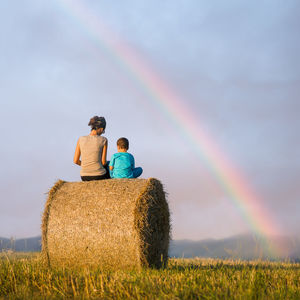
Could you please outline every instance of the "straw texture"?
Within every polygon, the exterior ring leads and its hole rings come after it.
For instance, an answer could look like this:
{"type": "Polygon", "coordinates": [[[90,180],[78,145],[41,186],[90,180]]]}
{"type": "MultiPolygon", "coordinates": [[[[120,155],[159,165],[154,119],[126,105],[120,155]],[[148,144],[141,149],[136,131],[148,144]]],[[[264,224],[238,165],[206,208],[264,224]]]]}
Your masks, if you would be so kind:
{"type": "Polygon", "coordinates": [[[115,179],[85,182],[67,182],[60,180],[55,184],[49,192],[42,220],[42,252],[44,257],[49,265],[63,265],[73,267],[90,265],[113,268],[140,267],[149,266],[160,267],[167,263],[170,232],[170,218],[168,205],[162,185],[157,179],[152,178],[148,179],[115,179]]]}

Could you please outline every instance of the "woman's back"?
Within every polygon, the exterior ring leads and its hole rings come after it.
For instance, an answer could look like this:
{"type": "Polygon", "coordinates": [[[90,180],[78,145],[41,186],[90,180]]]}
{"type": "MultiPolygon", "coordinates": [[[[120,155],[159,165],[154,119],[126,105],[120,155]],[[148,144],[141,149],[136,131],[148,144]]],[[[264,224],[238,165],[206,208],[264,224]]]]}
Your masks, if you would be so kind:
{"type": "Polygon", "coordinates": [[[90,135],[86,136],[79,137],[79,143],[81,154],[81,167],[80,176],[98,176],[105,175],[106,171],[102,164],[101,160],[103,148],[107,141],[105,137],[97,135],[90,135]]]}

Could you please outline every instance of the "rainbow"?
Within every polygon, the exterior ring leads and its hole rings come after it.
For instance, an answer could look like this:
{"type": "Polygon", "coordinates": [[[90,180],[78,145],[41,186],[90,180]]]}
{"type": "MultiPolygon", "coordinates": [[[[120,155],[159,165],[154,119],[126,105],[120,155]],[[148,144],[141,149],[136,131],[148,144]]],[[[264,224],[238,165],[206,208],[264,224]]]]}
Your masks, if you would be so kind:
{"type": "Polygon", "coordinates": [[[263,239],[266,248],[272,248],[272,253],[275,254],[281,252],[276,245],[271,245],[269,237],[278,235],[282,232],[263,206],[260,198],[250,188],[241,172],[237,170],[203,128],[200,127],[196,118],[191,111],[178,96],[165,82],[141,57],[114,33],[109,30],[97,16],[90,11],[83,1],[69,0],[58,0],[66,12],[80,23],[87,36],[101,49],[101,51],[123,70],[130,79],[141,88],[148,97],[191,144],[199,156],[224,190],[253,232],[263,239]]]}

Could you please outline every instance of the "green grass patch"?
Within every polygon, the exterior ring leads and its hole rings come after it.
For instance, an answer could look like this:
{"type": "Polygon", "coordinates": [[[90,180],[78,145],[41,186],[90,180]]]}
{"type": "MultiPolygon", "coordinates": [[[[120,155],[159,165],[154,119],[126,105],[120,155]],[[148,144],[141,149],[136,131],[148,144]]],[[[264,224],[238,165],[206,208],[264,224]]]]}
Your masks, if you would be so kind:
{"type": "Polygon", "coordinates": [[[300,264],[257,261],[253,262],[207,259],[170,259],[167,267],[159,270],[153,269],[144,269],[140,271],[114,271],[95,269],[84,269],[76,271],[62,268],[48,269],[41,261],[39,254],[11,254],[0,254],[0,299],[56,299],[63,298],[92,299],[230,299],[300,299],[300,264]]]}

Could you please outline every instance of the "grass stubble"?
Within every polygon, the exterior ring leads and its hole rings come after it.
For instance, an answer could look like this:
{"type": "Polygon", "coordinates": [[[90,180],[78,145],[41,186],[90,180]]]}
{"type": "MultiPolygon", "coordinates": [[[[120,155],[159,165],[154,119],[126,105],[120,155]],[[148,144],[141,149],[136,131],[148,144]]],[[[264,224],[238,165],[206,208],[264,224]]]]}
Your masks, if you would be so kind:
{"type": "Polygon", "coordinates": [[[139,271],[129,270],[102,270],[98,268],[82,268],[77,270],[62,268],[48,268],[42,261],[39,253],[29,254],[13,254],[1,253],[0,258],[0,299],[61,299],[66,298],[89,299],[228,299],[300,299],[300,264],[285,262],[244,261],[205,259],[170,259],[168,265],[161,269],[145,268],[139,271]]]}

